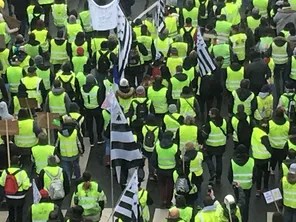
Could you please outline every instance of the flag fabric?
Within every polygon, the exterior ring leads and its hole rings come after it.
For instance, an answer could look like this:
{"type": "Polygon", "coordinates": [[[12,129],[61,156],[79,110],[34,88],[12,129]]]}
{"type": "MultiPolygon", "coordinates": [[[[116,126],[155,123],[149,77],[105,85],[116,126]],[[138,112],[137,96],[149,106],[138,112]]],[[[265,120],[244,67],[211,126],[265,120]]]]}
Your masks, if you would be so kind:
{"type": "Polygon", "coordinates": [[[120,78],[124,78],[124,71],[128,63],[129,53],[131,48],[132,40],[132,28],[125,16],[121,8],[118,5],[118,9],[117,28],[117,34],[119,42],[119,59],[118,70],[118,74],[120,78]]]}
{"type": "Polygon", "coordinates": [[[138,174],[137,170],[135,170],[128,184],[122,194],[119,200],[117,205],[115,207],[114,212],[114,216],[121,219],[123,221],[133,221],[133,219],[138,219],[139,210],[138,185],[138,174]]]}
{"type": "Polygon", "coordinates": [[[88,0],[90,16],[91,23],[94,30],[104,31],[105,30],[110,30],[116,28],[117,24],[117,8],[118,2],[117,0],[113,0],[113,1],[106,5],[99,5],[93,0],[88,0]]]}
{"type": "Polygon", "coordinates": [[[35,204],[39,203],[39,202],[41,199],[41,195],[38,189],[34,178],[32,182],[33,190],[33,203],[35,204]]]}
{"type": "Polygon", "coordinates": [[[214,62],[207,49],[207,46],[201,34],[201,30],[199,29],[198,28],[197,39],[197,60],[199,68],[200,75],[203,76],[207,75],[210,72],[214,71],[216,68],[216,66],[214,62]]]}
{"type": "Polygon", "coordinates": [[[157,27],[158,31],[158,32],[162,32],[165,28],[165,0],[158,0],[158,6],[156,22],[157,27]]]}
{"type": "Polygon", "coordinates": [[[112,166],[115,167],[117,177],[119,184],[125,184],[128,176],[128,169],[135,168],[141,166],[143,163],[143,156],[140,150],[140,144],[136,143],[133,134],[129,125],[115,96],[112,90],[107,96],[105,100],[102,105],[102,108],[107,109],[111,114],[111,131],[110,135],[111,147],[111,155],[112,166]],[[124,170],[122,173],[122,168],[124,170]],[[122,175],[123,173],[124,177],[122,175]]]}

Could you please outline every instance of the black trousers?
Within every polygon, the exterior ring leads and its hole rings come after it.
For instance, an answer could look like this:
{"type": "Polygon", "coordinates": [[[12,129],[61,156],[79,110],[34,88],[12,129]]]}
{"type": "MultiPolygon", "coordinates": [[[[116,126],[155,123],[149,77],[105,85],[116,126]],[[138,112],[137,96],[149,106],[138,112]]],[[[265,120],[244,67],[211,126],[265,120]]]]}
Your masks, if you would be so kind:
{"type": "Polygon", "coordinates": [[[215,155],[209,152],[207,152],[205,156],[205,159],[209,170],[210,176],[213,176],[216,172],[216,177],[217,179],[221,179],[223,165],[222,162],[222,155],[215,155]],[[215,156],[216,160],[216,166],[214,166],[213,160],[213,156],[215,156]]]}
{"type": "Polygon", "coordinates": [[[92,109],[94,110],[89,109],[85,109],[85,117],[86,127],[89,134],[90,142],[92,144],[94,144],[94,139],[95,139],[94,135],[93,126],[93,120],[95,120],[96,124],[96,131],[98,138],[99,141],[102,140],[103,124],[103,119],[102,114],[100,109],[92,109]]]}
{"type": "Polygon", "coordinates": [[[287,64],[283,64],[281,65],[275,64],[274,73],[274,83],[275,87],[276,95],[275,101],[278,101],[279,98],[282,94],[284,90],[285,81],[287,80],[288,71],[287,68],[287,64]]]}
{"type": "Polygon", "coordinates": [[[9,222],[23,222],[23,209],[25,202],[25,198],[19,199],[14,199],[6,198],[7,202],[8,210],[9,214],[8,216],[9,222]]]}
{"type": "MultiPolygon", "coordinates": [[[[245,189],[243,190],[245,195],[245,203],[243,208],[243,212],[241,212],[242,220],[242,222],[247,222],[249,217],[249,204],[251,195],[251,191],[252,187],[251,189],[245,189]]],[[[237,201],[239,197],[238,191],[237,189],[233,190],[235,191],[235,194],[237,201]]]]}
{"type": "Polygon", "coordinates": [[[278,164],[279,170],[281,167],[281,165],[283,161],[286,157],[287,153],[286,154],[286,150],[282,149],[278,149],[272,148],[272,153],[270,167],[271,165],[272,170],[275,170],[276,165],[278,164]]]}
{"type": "Polygon", "coordinates": [[[144,70],[142,65],[139,66],[129,67],[128,66],[125,70],[125,77],[128,81],[130,86],[133,87],[139,86],[142,82],[144,70]],[[137,79],[137,83],[136,85],[135,79],[137,79]]]}
{"type": "Polygon", "coordinates": [[[256,188],[257,190],[261,190],[262,186],[262,178],[263,176],[264,185],[264,189],[268,189],[269,175],[270,174],[269,169],[270,163],[269,161],[265,163],[260,162],[260,160],[258,161],[255,160],[255,164],[256,178],[256,188]]]}
{"type": "Polygon", "coordinates": [[[44,11],[45,15],[45,21],[44,22],[46,27],[50,26],[49,25],[49,17],[51,9],[51,4],[43,4],[45,5],[41,5],[44,11]]]}

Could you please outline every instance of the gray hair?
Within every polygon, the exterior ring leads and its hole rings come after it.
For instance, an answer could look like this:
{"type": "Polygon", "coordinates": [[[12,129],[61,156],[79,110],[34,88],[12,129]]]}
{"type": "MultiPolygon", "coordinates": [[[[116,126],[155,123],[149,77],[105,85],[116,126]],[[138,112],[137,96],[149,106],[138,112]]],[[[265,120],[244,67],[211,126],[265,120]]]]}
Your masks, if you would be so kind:
{"type": "Polygon", "coordinates": [[[187,125],[195,125],[195,120],[193,116],[186,116],[184,120],[184,124],[187,125]]]}

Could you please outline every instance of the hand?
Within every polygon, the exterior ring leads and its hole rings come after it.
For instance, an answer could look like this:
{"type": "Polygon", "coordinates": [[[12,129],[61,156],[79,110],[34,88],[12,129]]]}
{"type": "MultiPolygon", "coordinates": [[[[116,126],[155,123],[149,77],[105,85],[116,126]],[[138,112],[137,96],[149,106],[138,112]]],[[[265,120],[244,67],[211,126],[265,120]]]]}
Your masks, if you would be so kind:
{"type": "Polygon", "coordinates": [[[198,146],[201,151],[203,148],[203,144],[199,144],[198,146]]]}
{"type": "Polygon", "coordinates": [[[270,79],[267,79],[267,84],[270,85],[271,83],[270,79]]]}
{"type": "Polygon", "coordinates": [[[215,199],[214,192],[212,188],[210,193],[209,191],[208,194],[211,198],[213,201],[215,199]]]}

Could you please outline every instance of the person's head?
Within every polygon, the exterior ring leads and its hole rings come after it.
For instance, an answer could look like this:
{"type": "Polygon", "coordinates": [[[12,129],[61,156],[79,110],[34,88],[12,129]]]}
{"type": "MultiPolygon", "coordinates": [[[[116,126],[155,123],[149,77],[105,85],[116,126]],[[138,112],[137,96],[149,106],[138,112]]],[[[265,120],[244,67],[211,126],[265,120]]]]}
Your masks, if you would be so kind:
{"type": "Polygon", "coordinates": [[[36,65],[36,66],[44,64],[44,61],[42,56],[40,55],[38,55],[34,57],[34,61],[36,65]]]}
{"type": "Polygon", "coordinates": [[[141,27],[141,34],[144,35],[148,35],[148,29],[147,25],[143,24],[141,27]]]}
{"type": "Polygon", "coordinates": [[[249,89],[250,84],[250,80],[248,79],[244,79],[242,80],[241,80],[240,84],[240,88],[247,89],[249,89]]]}
{"type": "Polygon", "coordinates": [[[30,33],[29,36],[29,41],[33,41],[32,42],[36,40],[36,37],[34,33],[30,33]]]}
{"type": "Polygon", "coordinates": [[[183,72],[183,68],[182,65],[178,65],[176,68],[176,73],[182,73],[183,72]]]}
{"type": "Polygon", "coordinates": [[[285,84],[285,90],[288,94],[288,92],[293,92],[295,90],[294,87],[294,83],[291,81],[286,81],[285,84]]]}
{"type": "Polygon", "coordinates": [[[70,15],[69,18],[69,24],[75,24],[76,22],[76,16],[74,15],[70,15]]]}
{"type": "Polygon", "coordinates": [[[70,11],[69,15],[71,16],[71,15],[75,16],[76,20],[78,17],[78,12],[74,9],[70,11]]]}
{"type": "Polygon", "coordinates": [[[273,212],[272,218],[272,222],[284,222],[284,218],[283,214],[279,212],[275,212],[274,214],[273,212]]]}
{"type": "Polygon", "coordinates": [[[220,113],[219,109],[215,108],[211,108],[209,111],[209,116],[212,120],[213,119],[220,117],[220,113]]]}
{"type": "Polygon", "coordinates": [[[86,85],[92,86],[96,85],[96,80],[94,76],[95,75],[89,74],[86,76],[86,85]]]}
{"type": "Polygon", "coordinates": [[[191,25],[192,23],[192,19],[189,17],[188,16],[185,20],[186,25],[191,25]]]}
{"type": "Polygon", "coordinates": [[[39,132],[38,139],[38,144],[41,145],[48,145],[48,135],[47,137],[46,133],[42,132],[40,134],[39,132]]]}
{"type": "Polygon", "coordinates": [[[18,116],[18,120],[23,120],[31,118],[30,117],[30,115],[27,109],[23,108],[22,107],[19,111],[18,116]]]}
{"type": "Polygon", "coordinates": [[[70,73],[72,68],[72,66],[70,62],[69,61],[65,62],[62,66],[62,71],[66,73],[70,73]]]}
{"type": "Polygon", "coordinates": [[[50,200],[49,194],[47,190],[43,189],[39,191],[39,192],[41,196],[41,200],[43,201],[50,200]]]}
{"type": "Polygon", "coordinates": [[[239,104],[237,107],[237,113],[244,113],[245,111],[244,105],[243,104],[239,104]]]}
{"type": "Polygon", "coordinates": [[[275,117],[282,118],[284,118],[284,108],[282,107],[277,107],[275,113],[275,117]]]}
{"type": "Polygon", "coordinates": [[[287,173],[295,175],[296,173],[296,163],[292,163],[289,168],[289,172],[287,173]]]}
{"type": "Polygon", "coordinates": [[[170,131],[167,131],[163,133],[163,138],[162,139],[172,140],[174,136],[174,133],[170,131]]]}
{"type": "Polygon", "coordinates": [[[193,0],[187,0],[186,2],[186,6],[189,8],[194,7],[194,3],[193,0]]]}
{"type": "Polygon", "coordinates": [[[263,26],[268,26],[268,21],[265,17],[261,17],[260,21],[260,25],[263,26]]]}
{"type": "Polygon", "coordinates": [[[122,78],[119,83],[119,88],[122,89],[128,89],[129,87],[129,83],[127,79],[123,78],[122,78]]]}
{"type": "Polygon", "coordinates": [[[178,219],[179,217],[179,209],[177,208],[172,208],[171,210],[170,208],[168,215],[168,219],[178,219]]]}
{"type": "Polygon", "coordinates": [[[12,167],[13,166],[19,166],[20,161],[19,160],[18,156],[14,155],[13,157],[12,155],[10,162],[12,167]]]}
{"type": "Polygon", "coordinates": [[[138,86],[136,89],[136,93],[137,97],[145,97],[146,96],[146,92],[144,87],[142,86],[138,86]]]}
{"type": "Polygon", "coordinates": [[[195,120],[193,116],[186,116],[184,120],[184,124],[187,125],[195,125],[195,120]]]}
{"type": "Polygon", "coordinates": [[[79,113],[80,111],[80,109],[76,102],[71,102],[69,106],[69,113],[79,113]]]}
{"type": "Polygon", "coordinates": [[[37,70],[35,66],[30,66],[29,68],[28,66],[27,72],[27,76],[35,76],[36,74],[36,70],[37,70]]]}
{"type": "Polygon", "coordinates": [[[84,51],[83,47],[79,46],[78,48],[77,46],[76,52],[78,56],[83,56],[84,55],[84,51]]]}
{"type": "Polygon", "coordinates": [[[50,155],[48,158],[48,166],[57,166],[57,164],[56,157],[54,155],[50,155]]]}
{"type": "Polygon", "coordinates": [[[168,110],[170,114],[177,113],[177,106],[175,104],[171,104],[168,106],[168,110]]]}
{"type": "Polygon", "coordinates": [[[178,52],[177,48],[172,47],[170,50],[170,56],[173,56],[178,57],[178,52]]]}
{"type": "Polygon", "coordinates": [[[252,60],[262,57],[261,56],[260,52],[253,50],[252,52],[251,50],[250,57],[252,60]]]}
{"type": "Polygon", "coordinates": [[[154,80],[154,81],[153,85],[158,87],[159,86],[163,85],[162,84],[162,77],[160,76],[156,76],[154,80]]]}
{"type": "Polygon", "coordinates": [[[155,119],[155,115],[151,113],[150,112],[147,116],[147,119],[146,124],[149,125],[153,125],[153,126],[157,124],[155,119]]]}
{"type": "Polygon", "coordinates": [[[85,190],[89,190],[91,187],[91,174],[89,172],[85,171],[82,176],[83,182],[83,186],[81,187],[85,190]]]}
{"type": "Polygon", "coordinates": [[[195,148],[194,143],[190,142],[186,142],[188,143],[185,143],[185,150],[188,151],[195,150],[196,146],[195,148]]]}
{"type": "Polygon", "coordinates": [[[84,41],[85,40],[85,36],[84,32],[78,32],[75,38],[75,40],[84,41]]]}
{"type": "Polygon", "coordinates": [[[59,218],[58,211],[54,210],[50,212],[49,217],[48,219],[51,220],[58,220],[59,218]]]}
{"type": "Polygon", "coordinates": [[[296,35],[296,31],[295,27],[293,28],[291,28],[289,32],[290,36],[295,36],[296,35]]]}
{"type": "Polygon", "coordinates": [[[219,56],[215,58],[216,64],[217,62],[218,67],[222,67],[222,66],[224,62],[224,58],[225,57],[219,56]]]}
{"type": "Polygon", "coordinates": [[[247,156],[248,155],[248,151],[245,145],[241,144],[239,145],[238,145],[235,152],[236,156],[242,156],[240,157],[247,156]]]}
{"type": "Polygon", "coordinates": [[[257,15],[255,16],[259,15],[259,9],[255,7],[252,9],[252,15],[257,15]]]}
{"type": "Polygon", "coordinates": [[[210,206],[212,206],[214,203],[213,199],[208,195],[206,195],[203,201],[203,203],[205,207],[210,206]]]}
{"type": "Polygon", "coordinates": [[[176,198],[176,207],[178,208],[182,208],[186,207],[186,200],[184,196],[182,195],[178,195],[176,198]]]}
{"type": "Polygon", "coordinates": [[[285,34],[282,32],[280,32],[280,34],[279,32],[277,36],[280,37],[285,38],[285,34]]]}
{"type": "Polygon", "coordinates": [[[222,14],[222,16],[221,14],[218,20],[222,21],[226,21],[226,15],[222,14]]]}
{"type": "Polygon", "coordinates": [[[57,33],[57,38],[62,39],[64,38],[64,31],[62,30],[58,30],[57,33]]]}
{"type": "Polygon", "coordinates": [[[288,154],[287,154],[289,159],[295,159],[296,157],[296,151],[292,149],[290,149],[288,150],[288,154]]]}
{"type": "Polygon", "coordinates": [[[76,206],[72,207],[73,216],[77,218],[78,217],[82,217],[84,211],[83,207],[79,205],[74,205],[76,206]]]}
{"type": "Polygon", "coordinates": [[[58,89],[56,88],[61,88],[61,81],[59,79],[55,79],[53,82],[53,88],[58,89]]]}
{"type": "Polygon", "coordinates": [[[38,20],[36,23],[36,29],[39,30],[43,30],[45,27],[44,21],[42,20],[38,20]]]}

